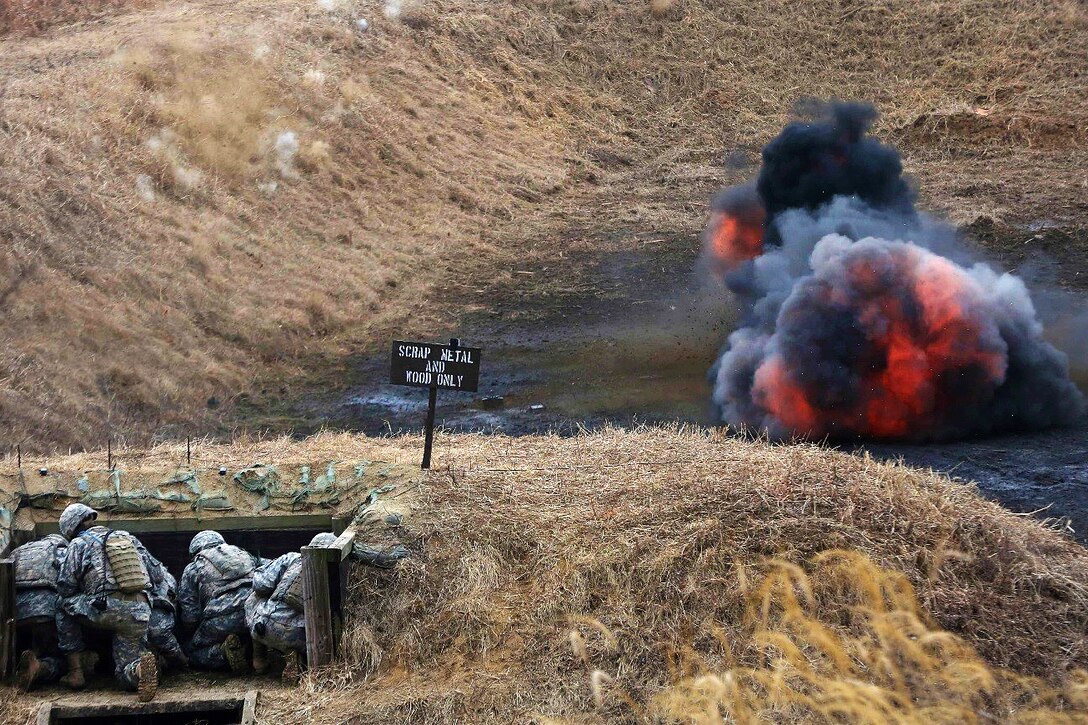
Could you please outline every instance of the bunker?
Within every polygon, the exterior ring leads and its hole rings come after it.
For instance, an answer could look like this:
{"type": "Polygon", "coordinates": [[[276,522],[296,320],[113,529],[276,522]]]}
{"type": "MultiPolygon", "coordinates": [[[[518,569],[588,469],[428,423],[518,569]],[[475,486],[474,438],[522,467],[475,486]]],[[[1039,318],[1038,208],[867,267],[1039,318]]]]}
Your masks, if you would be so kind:
{"type": "MultiPolygon", "coordinates": [[[[14,573],[9,551],[25,542],[58,531],[57,520],[66,505],[79,500],[100,511],[98,524],[134,533],[177,579],[191,560],[188,549],[193,535],[208,528],[220,532],[226,540],[268,560],[293,551],[302,554],[308,664],[325,665],[335,658],[342,629],[349,556],[380,566],[402,554],[422,476],[417,467],[378,461],[330,461],[292,461],[234,467],[217,464],[204,467],[179,466],[171,460],[145,461],[131,469],[73,470],[51,465],[43,472],[33,469],[0,470],[0,489],[11,495],[11,503],[0,510],[0,546],[7,558],[0,560],[0,679],[13,674],[18,653],[30,645],[14,625],[14,573]],[[337,533],[336,543],[323,547],[308,546],[315,533],[337,533]]],[[[227,690],[214,698],[203,687],[199,693],[181,685],[171,692],[169,674],[155,701],[137,705],[130,694],[118,691],[112,682],[108,638],[88,629],[87,644],[102,654],[89,688],[105,694],[92,702],[68,697],[42,705],[38,723],[246,723],[246,693],[227,690]]],[[[50,697],[65,690],[42,692],[50,697]]]]}
{"type": "MultiPolygon", "coordinates": [[[[344,532],[346,519],[327,515],[278,516],[226,518],[215,521],[215,527],[228,541],[270,560],[290,551],[301,551],[303,558],[304,595],[308,661],[314,665],[326,664],[334,658],[343,624],[342,614],[347,581],[347,563],[355,542],[355,532],[344,532]],[[330,531],[339,534],[335,543],[327,547],[312,547],[308,545],[314,534],[330,531]]],[[[152,554],[159,558],[178,578],[191,558],[187,548],[194,534],[208,527],[208,521],[193,519],[103,520],[108,527],[129,531],[137,535],[152,554]]],[[[14,672],[15,655],[31,646],[26,632],[16,628],[11,613],[15,611],[13,560],[6,558],[0,561],[0,612],[4,625],[0,630],[0,652],[4,677],[14,672]]],[[[89,629],[85,634],[88,645],[100,653],[98,671],[109,671],[110,655],[109,638],[103,634],[89,629]]],[[[56,522],[38,523],[32,531],[12,532],[13,543],[57,532],[56,522]]]]}

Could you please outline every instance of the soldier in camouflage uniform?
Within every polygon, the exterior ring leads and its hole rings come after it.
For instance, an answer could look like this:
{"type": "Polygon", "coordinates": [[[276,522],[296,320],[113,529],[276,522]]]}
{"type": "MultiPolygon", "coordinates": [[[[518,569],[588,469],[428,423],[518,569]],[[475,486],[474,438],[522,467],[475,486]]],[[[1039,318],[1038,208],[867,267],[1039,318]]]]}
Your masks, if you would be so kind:
{"type": "Polygon", "coordinates": [[[148,635],[149,642],[153,649],[170,665],[183,670],[189,668],[189,662],[175,635],[177,583],[173,575],[152,555],[148,554],[152,565],[148,570],[152,580],[152,588],[150,592],[151,608],[148,635]]]}
{"type": "Polygon", "coordinates": [[[229,669],[237,673],[247,668],[245,649],[241,638],[247,634],[244,605],[252,590],[253,572],[260,563],[258,558],[238,547],[228,544],[218,532],[207,530],[194,535],[189,550],[194,560],[184,569],[178,597],[182,626],[193,633],[185,648],[192,665],[206,669],[229,669]]]}
{"type": "Polygon", "coordinates": [[[67,654],[69,673],[63,679],[70,687],[79,688],[86,685],[80,655],[85,649],[81,627],[88,626],[111,632],[116,678],[128,688],[137,690],[141,701],[149,701],[157,690],[158,668],[155,656],[148,647],[147,636],[151,610],[148,590],[151,586],[150,570],[154,568],[144,546],[130,533],[93,525],[98,513],[83,504],[71,504],[60,516],[60,531],[71,541],[58,580],[58,591],[63,599],[56,619],[61,650],[67,654]]]}
{"type": "MultiPolygon", "coordinates": [[[[300,552],[289,552],[257,569],[253,577],[253,593],[245,603],[246,623],[254,642],[254,668],[259,673],[267,669],[264,648],[271,648],[284,654],[286,661],[284,679],[291,680],[297,678],[299,660],[306,652],[305,626],[302,601],[301,576],[302,563],[300,552]]],[[[329,533],[315,535],[309,546],[328,546],[336,540],[336,535],[329,533]]]]}
{"type": "Polygon", "coordinates": [[[58,607],[57,580],[69,541],[59,534],[50,534],[39,540],[30,542],[15,549],[13,554],[15,577],[16,623],[19,628],[29,630],[33,648],[23,652],[19,659],[18,678],[19,684],[24,690],[59,679],[64,672],[64,658],[59,648],[55,621],[58,607]]]}

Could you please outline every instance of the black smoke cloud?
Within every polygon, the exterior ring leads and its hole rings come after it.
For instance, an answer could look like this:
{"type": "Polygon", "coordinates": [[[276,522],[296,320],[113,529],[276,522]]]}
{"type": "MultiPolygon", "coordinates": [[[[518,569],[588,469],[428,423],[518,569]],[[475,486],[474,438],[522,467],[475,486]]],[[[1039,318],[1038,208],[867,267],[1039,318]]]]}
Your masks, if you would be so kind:
{"type": "MultiPolygon", "coordinates": [[[[943,440],[1006,430],[1028,430],[1072,423],[1085,413],[1085,398],[1069,379],[1066,357],[1044,339],[1029,292],[1021,280],[972,258],[950,226],[914,209],[915,193],[903,175],[900,157],[893,148],[865,135],[877,114],[870,105],[828,104],[822,121],[790,124],[762,151],[763,165],[754,188],[767,215],[761,254],[720,274],[741,304],[741,325],[730,337],[713,371],[714,401],[722,421],[735,426],[769,430],[774,436],[943,440]]],[[[719,200],[751,196],[751,186],[719,195],[719,200]]]]}

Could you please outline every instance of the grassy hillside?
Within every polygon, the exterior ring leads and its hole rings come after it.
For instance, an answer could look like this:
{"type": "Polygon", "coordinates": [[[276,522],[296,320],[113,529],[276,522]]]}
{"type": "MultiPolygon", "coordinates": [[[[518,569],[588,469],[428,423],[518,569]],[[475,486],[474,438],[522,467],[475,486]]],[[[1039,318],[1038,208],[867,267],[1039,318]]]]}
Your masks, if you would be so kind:
{"type": "MultiPolygon", "coordinates": [[[[1088,664],[1088,551],[1035,520],[1012,514],[948,478],[802,444],[786,448],[728,438],[702,429],[650,428],[634,431],[608,430],[573,438],[439,435],[434,470],[427,475],[415,510],[405,518],[401,539],[415,555],[391,571],[355,566],[342,662],[285,691],[268,680],[242,686],[262,688],[261,722],[290,723],[586,722],[669,721],[719,722],[708,713],[719,710],[744,723],[757,716],[792,722],[824,722],[833,710],[852,722],[1084,721],[1088,714],[1084,670],[1088,664]]],[[[329,460],[417,463],[420,437],[381,439],[324,434],[300,442],[281,439],[198,446],[199,465],[326,465],[329,460]]],[[[184,461],[184,445],[121,451],[121,469],[160,481],[184,461]]],[[[99,453],[41,461],[53,471],[75,471],[102,465],[99,453]]],[[[50,692],[10,700],[12,719],[50,692]]]]}
{"type": "Polygon", "coordinates": [[[108,432],[134,440],[230,425],[237,395],[304,382],[395,331],[421,334],[479,303],[523,262],[572,258],[623,245],[629,231],[695,236],[706,220],[706,200],[722,182],[734,179],[806,96],[873,100],[885,114],[877,132],[902,144],[928,204],[965,223],[981,215],[1009,224],[1042,219],[1078,231],[1088,223],[1083,187],[1088,89],[1084,7],[1075,0],[858,4],[849,2],[536,0],[515,3],[421,0],[387,10],[381,3],[295,0],[137,4],[67,26],[34,14],[43,4],[8,0],[23,18],[0,44],[0,415],[26,448],[100,445],[108,432]]]}

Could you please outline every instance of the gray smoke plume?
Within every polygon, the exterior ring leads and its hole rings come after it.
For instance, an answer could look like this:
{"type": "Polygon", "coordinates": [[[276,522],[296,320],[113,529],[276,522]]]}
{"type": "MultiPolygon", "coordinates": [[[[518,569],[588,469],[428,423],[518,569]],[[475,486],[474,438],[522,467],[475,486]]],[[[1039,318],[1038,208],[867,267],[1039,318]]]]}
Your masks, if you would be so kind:
{"type": "Polygon", "coordinates": [[[855,437],[930,440],[957,438],[996,431],[1036,429],[1073,422],[1085,413],[1085,398],[1069,379],[1067,358],[1047,341],[1024,282],[971,258],[950,226],[917,211],[896,150],[864,135],[876,112],[860,104],[835,104],[820,123],[793,123],[765,148],[756,189],[765,214],[761,248],[753,250],[736,230],[745,226],[732,210],[751,197],[751,186],[720,194],[708,239],[708,253],[720,260],[720,276],[741,302],[742,326],[732,333],[713,371],[714,401],[723,422],[768,431],[774,436],[855,437]]]}

